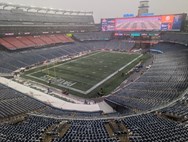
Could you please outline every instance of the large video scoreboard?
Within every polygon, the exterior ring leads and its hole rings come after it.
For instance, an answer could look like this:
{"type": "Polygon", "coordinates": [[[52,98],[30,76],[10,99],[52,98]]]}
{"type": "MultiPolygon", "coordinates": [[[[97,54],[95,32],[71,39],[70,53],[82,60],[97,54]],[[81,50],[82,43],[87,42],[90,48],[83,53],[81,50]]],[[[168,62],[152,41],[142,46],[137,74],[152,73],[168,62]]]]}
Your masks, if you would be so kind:
{"type": "Polygon", "coordinates": [[[142,17],[124,18],[113,18],[101,19],[101,25],[102,31],[153,31],[180,31],[182,27],[182,25],[185,20],[186,15],[184,14],[172,14],[174,15],[169,15],[151,16],[142,17]]]}

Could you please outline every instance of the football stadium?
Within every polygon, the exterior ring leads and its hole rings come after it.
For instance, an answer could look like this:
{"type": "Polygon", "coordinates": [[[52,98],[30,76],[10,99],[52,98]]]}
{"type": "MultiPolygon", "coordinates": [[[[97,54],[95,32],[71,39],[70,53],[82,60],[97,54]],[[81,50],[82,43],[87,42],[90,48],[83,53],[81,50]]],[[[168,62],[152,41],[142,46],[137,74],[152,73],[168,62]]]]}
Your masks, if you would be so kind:
{"type": "Polygon", "coordinates": [[[63,9],[7,3],[0,2],[0,142],[188,142],[188,15],[183,11],[180,13],[170,13],[159,14],[149,13],[149,3],[152,1],[144,0],[140,0],[137,6],[131,6],[138,10],[138,14],[125,14],[121,17],[100,17],[100,23],[95,22],[95,14],[93,11],[65,10],[63,9]]]}

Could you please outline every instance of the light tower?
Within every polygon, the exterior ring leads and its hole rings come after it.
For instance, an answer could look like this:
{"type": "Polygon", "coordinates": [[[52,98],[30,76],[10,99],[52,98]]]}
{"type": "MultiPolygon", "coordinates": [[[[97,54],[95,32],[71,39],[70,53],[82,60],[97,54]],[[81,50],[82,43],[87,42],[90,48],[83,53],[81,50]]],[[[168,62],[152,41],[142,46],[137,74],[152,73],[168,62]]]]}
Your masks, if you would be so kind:
{"type": "Polygon", "coordinates": [[[144,14],[149,12],[149,0],[141,0],[140,3],[140,4],[138,8],[138,16],[142,16],[144,14]]]}

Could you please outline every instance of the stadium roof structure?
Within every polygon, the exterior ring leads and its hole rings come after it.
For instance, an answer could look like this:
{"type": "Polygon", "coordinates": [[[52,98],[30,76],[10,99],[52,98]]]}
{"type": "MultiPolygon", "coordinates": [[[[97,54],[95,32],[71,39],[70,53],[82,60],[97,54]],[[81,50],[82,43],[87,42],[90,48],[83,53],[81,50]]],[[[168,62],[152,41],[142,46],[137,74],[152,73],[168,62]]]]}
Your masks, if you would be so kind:
{"type": "Polygon", "coordinates": [[[93,15],[93,12],[92,11],[86,12],[87,11],[82,11],[66,10],[58,9],[50,8],[42,7],[30,6],[22,5],[7,3],[0,3],[0,9],[7,10],[5,9],[9,10],[8,8],[19,10],[19,9],[23,10],[27,12],[31,12],[31,11],[33,12],[32,10],[34,10],[34,12],[38,13],[40,12],[41,13],[48,13],[50,12],[54,14],[58,14],[57,13],[65,15],[93,15]]]}

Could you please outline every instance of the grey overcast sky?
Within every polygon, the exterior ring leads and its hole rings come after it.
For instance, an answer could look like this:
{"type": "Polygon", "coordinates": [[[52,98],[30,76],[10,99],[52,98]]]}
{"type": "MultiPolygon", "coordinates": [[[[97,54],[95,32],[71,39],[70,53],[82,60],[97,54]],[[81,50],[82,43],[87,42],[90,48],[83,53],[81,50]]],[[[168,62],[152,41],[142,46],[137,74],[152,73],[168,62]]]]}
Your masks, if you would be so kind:
{"type": "MultiPolygon", "coordinates": [[[[139,0],[0,0],[0,2],[3,2],[15,4],[20,4],[45,7],[53,8],[57,8],[67,10],[74,10],[89,11],[93,11],[94,13],[95,22],[99,22],[101,18],[122,17],[124,13],[132,13],[137,14],[138,7],[139,3],[139,0]]],[[[157,14],[161,14],[188,13],[188,0],[150,0],[149,4],[150,8],[149,12],[157,14]]]]}

